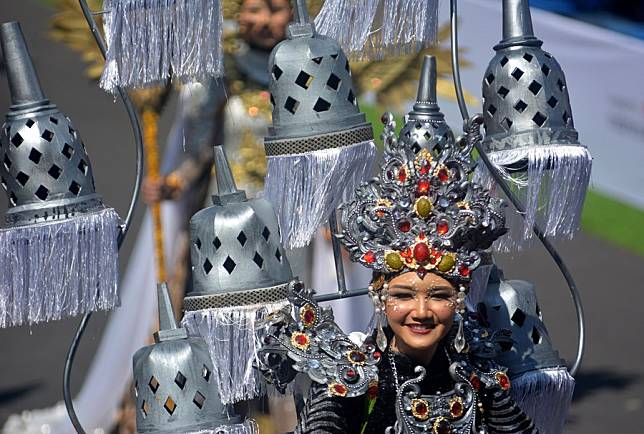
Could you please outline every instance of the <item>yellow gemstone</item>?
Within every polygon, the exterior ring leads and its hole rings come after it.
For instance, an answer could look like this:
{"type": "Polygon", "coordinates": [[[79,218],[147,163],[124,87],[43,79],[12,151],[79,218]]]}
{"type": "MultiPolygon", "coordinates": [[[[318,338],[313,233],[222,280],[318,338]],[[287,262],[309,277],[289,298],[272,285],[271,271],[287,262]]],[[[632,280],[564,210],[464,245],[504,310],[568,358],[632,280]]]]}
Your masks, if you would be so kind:
{"type": "Polygon", "coordinates": [[[447,272],[451,270],[454,266],[455,264],[455,259],[453,255],[448,253],[442,256],[440,261],[436,268],[442,272],[447,272]]]}
{"type": "Polygon", "coordinates": [[[385,258],[386,265],[392,270],[399,270],[403,268],[404,264],[401,257],[400,256],[397,252],[388,252],[385,258]]]}
{"type": "Polygon", "coordinates": [[[431,214],[433,207],[430,200],[427,197],[423,196],[416,201],[416,211],[419,216],[423,218],[426,218],[431,214]]]}

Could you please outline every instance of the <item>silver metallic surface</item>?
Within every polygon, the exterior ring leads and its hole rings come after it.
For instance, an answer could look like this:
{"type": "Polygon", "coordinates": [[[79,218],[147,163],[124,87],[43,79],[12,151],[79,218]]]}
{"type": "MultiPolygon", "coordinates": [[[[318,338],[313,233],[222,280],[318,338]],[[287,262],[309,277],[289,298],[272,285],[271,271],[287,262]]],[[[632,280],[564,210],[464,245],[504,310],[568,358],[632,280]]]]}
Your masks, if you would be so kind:
{"type": "Polygon", "coordinates": [[[269,71],[271,75],[270,91],[273,108],[273,123],[265,140],[271,142],[292,138],[301,138],[359,128],[370,128],[363,114],[359,111],[356,93],[352,83],[351,74],[348,60],[338,44],[334,40],[318,34],[309,20],[304,2],[300,2],[296,15],[297,21],[288,25],[288,39],[275,46],[269,60],[269,71]]]}
{"type": "Polygon", "coordinates": [[[507,281],[503,280],[498,271],[493,271],[483,301],[488,322],[493,330],[507,329],[511,330],[513,342],[511,349],[506,348],[496,359],[499,363],[508,368],[508,374],[513,377],[528,371],[539,369],[565,366],[565,362],[554,348],[542,318],[533,284],[528,282],[515,280],[507,281]]]}
{"type": "Polygon", "coordinates": [[[242,421],[241,417],[236,415],[232,407],[222,405],[219,399],[217,384],[214,378],[212,362],[205,342],[200,338],[188,338],[185,330],[177,327],[165,283],[158,286],[160,330],[155,335],[155,344],[142,348],[133,357],[134,391],[136,405],[137,433],[178,433],[210,429],[222,425],[236,424],[242,421]]]}
{"type": "Polygon", "coordinates": [[[454,136],[452,131],[445,121],[444,116],[437,103],[436,90],[437,77],[436,60],[434,56],[425,55],[419,81],[417,98],[412,110],[405,118],[405,124],[402,128],[400,134],[401,140],[407,142],[412,150],[417,153],[422,149],[426,149],[436,156],[448,145],[454,143],[454,136]]]}
{"type": "MultiPolygon", "coordinates": [[[[215,146],[215,159],[219,193],[213,197],[214,206],[201,210],[193,216],[190,222],[192,270],[194,283],[192,292],[186,294],[186,307],[193,305],[187,299],[195,296],[218,295],[234,292],[256,290],[266,287],[266,295],[263,299],[259,298],[256,302],[267,303],[279,300],[269,288],[287,283],[293,278],[288,260],[280,243],[278,224],[272,206],[264,199],[246,199],[244,192],[237,189],[225,158],[223,147],[215,146]]],[[[236,306],[232,299],[227,306],[236,306]]]]}
{"type": "Polygon", "coordinates": [[[3,50],[10,61],[7,65],[9,84],[12,93],[12,104],[0,132],[0,180],[8,195],[9,205],[5,220],[10,226],[68,217],[82,212],[95,210],[103,205],[96,194],[90,161],[80,137],[73,127],[70,120],[45,98],[41,89],[18,23],[5,23],[0,27],[3,50]]]}
{"type": "Polygon", "coordinates": [[[577,133],[574,128],[566,81],[563,71],[553,56],[541,48],[542,41],[534,37],[527,0],[505,0],[503,7],[503,40],[494,47],[496,54],[490,62],[485,73],[482,87],[484,100],[483,107],[486,135],[483,144],[487,151],[496,151],[529,146],[535,144],[547,145],[552,144],[578,144],[577,133]]]}

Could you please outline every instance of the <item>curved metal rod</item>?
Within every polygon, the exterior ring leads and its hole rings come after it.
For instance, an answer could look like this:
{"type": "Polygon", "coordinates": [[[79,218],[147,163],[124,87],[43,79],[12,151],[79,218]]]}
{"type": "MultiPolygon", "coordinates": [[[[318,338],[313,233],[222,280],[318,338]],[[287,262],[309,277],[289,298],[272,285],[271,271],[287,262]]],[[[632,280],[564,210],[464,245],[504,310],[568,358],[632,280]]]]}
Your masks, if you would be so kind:
{"type": "MultiPolygon", "coordinates": [[[[533,226],[533,231],[551,256],[566,280],[575,308],[579,330],[577,354],[574,362],[570,369],[570,374],[574,376],[580,368],[585,348],[585,322],[580,293],[568,268],[554,246],[546,236],[543,231],[536,222],[533,226]]],[[[457,11],[457,0],[450,0],[451,46],[451,57],[454,83],[459,107],[463,119],[466,124],[478,122],[476,114],[473,118],[469,117],[461,83],[458,56],[458,34],[457,11]]],[[[490,172],[493,178],[516,209],[521,215],[525,217],[525,208],[498,172],[496,168],[491,162],[481,144],[481,140],[476,140],[474,144],[480,158],[490,172]]]]}
{"type": "MultiPolygon", "coordinates": [[[[126,217],[120,228],[117,240],[117,244],[120,249],[130,228],[139,195],[143,172],[143,161],[144,155],[141,129],[137,113],[126,91],[118,86],[118,93],[125,107],[132,126],[136,148],[136,173],[132,196],[126,217]]],[[[75,412],[70,387],[72,367],[78,347],[93,312],[89,312],[82,317],[73,340],[67,354],[64,367],[63,382],[63,396],[66,409],[72,425],[78,434],[86,434],[75,412]]],[[[106,54],[106,46],[99,32],[91,11],[85,0],[78,0],[89,27],[104,58],[106,54]]]]}

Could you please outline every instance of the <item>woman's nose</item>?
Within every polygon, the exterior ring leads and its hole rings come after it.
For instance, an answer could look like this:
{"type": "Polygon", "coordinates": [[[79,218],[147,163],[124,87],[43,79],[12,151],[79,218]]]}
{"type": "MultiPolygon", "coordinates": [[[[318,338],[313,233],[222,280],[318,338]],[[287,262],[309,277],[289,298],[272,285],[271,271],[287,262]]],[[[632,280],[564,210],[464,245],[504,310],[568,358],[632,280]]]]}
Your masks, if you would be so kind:
{"type": "Polygon", "coordinates": [[[414,309],[413,316],[419,319],[425,319],[432,316],[432,312],[430,308],[428,300],[424,297],[419,297],[416,301],[416,308],[414,309]]]}

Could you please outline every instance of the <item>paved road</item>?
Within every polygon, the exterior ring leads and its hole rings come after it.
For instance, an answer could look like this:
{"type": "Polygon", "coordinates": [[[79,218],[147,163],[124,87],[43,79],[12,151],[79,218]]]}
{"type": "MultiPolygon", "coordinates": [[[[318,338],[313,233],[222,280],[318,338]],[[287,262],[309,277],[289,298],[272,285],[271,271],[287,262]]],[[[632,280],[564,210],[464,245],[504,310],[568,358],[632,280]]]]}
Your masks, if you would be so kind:
{"type": "MultiPolygon", "coordinates": [[[[581,233],[573,242],[561,245],[561,253],[569,265],[583,294],[587,318],[587,353],[578,381],[574,402],[566,432],[576,434],[603,434],[609,432],[644,432],[644,350],[642,346],[644,291],[644,260],[612,245],[581,233]]],[[[0,8],[0,21],[19,20],[22,24],[46,94],[71,118],[82,135],[92,159],[98,190],[108,203],[124,214],[133,178],[134,153],[127,119],[122,107],[84,78],[79,57],[64,47],[46,40],[46,21],[51,10],[32,0],[4,2],[0,8]]],[[[0,424],[10,414],[23,409],[42,408],[61,399],[61,378],[64,355],[78,320],[74,319],[37,326],[0,330],[0,424]]],[[[537,249],[520,255],[500,257],[500,261],[508,278],[519,278],[536,282],[544,316],[555,343],[564,357],[570,359],[574,356],[576,336],[574,312],[566,292],[565,282],[543,250],[537,249]]],[[[80,349],[74,374],[76,391],[90,362],[107,315],[99,313],[92,322],[80,349]]],[[[0,84],[0,107],[3,111],[9,104],[6,84],[0,84]]],[[[126,262],[134,236],[124,246],[121,263],[126,262]]],[[[162,121],[162,133],[167,130],[169,120],[167,114],[162,121]]]]}

